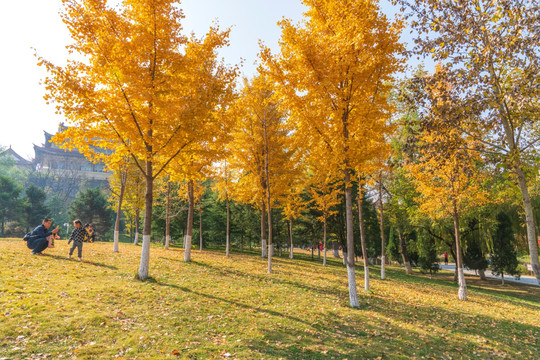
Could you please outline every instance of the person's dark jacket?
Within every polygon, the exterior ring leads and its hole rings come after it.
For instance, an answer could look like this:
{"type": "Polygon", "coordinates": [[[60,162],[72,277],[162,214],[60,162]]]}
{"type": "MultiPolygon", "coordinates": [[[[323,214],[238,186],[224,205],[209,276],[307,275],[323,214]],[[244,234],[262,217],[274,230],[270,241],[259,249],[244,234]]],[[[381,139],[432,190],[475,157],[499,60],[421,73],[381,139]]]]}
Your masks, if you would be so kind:
{"type": "Polygon", "coordinates": [[[43,238],[47,238],[48,236],[52,235],[52,231],[47,230],[43,224],[41,224],[34,229],[31,234],[33,239],[43,238]]]}
{"type": "Polygon", "coordinates": [[[83,242],[85,237],[86,231],[83,227],[79,227],[81,228],[75,228],[72,233],[68,242],[68,244],[72,241],[74,241],[74,243],[81,243],[83,242]]]}

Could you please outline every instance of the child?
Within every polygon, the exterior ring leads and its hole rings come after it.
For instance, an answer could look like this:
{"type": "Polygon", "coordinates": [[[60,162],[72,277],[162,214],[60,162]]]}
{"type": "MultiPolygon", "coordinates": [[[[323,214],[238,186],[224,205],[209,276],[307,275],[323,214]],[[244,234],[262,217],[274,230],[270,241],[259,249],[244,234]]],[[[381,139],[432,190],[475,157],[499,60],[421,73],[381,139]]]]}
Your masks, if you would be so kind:
{"type": "Polygon", "coordinates": [[[68,257],[70,259],[76,246],[78,249],[78,257],[79,261],[82,261],[82,247],[86,232],[84,228],[82,226],[82,222],[78,219],[73,222],[75,228],[72,233],[68,242],[68,245],[73,240],[73,244],[71,248],[68,257]]]}

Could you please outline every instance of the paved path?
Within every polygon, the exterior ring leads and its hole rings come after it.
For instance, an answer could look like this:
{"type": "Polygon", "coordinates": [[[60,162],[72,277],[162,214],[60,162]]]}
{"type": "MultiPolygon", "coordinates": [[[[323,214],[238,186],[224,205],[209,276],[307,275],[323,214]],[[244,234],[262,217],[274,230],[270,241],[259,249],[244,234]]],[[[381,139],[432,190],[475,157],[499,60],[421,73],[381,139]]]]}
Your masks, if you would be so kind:
{"type": "MultiPolygon", "coordinates": [[[[507,281],[515,282],[529,285],[533,285],[540,286],[534,276],[530,276],[522,275],[519,280],[515,279],[515,276],[505,275],[504,280],[507,281]]],[[[439,264],[440,268],[444,270],[449,270],[453,272],[455,271],[455,264],[451,263],[447,265],[439,264]]],[[[486,270],[485,273],[486,277],[491,278],[497,279],[501,280],[501,276],[497,276],[492,274],[491,270],[486,270]]],[[[475,270],[464,269],[464,272],[468,274],[476,274],[475,270]]]]}

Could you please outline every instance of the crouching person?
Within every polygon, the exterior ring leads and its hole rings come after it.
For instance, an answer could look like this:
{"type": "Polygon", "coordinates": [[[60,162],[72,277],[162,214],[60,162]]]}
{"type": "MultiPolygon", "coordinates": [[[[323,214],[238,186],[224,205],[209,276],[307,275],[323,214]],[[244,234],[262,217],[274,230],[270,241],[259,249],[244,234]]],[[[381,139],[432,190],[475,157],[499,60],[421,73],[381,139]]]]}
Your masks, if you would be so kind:
{"type": "Polygon", "coordinates": [[[68,242],[68,245],[73,240],[73,244],[69,252],[68,258],[71,258],[75,248],[77,247],[78,251],[78,258],[80,262],[82,259],[82,249],[84,238],[85,240],[86,231],[82,226],[82,222],[78,219],[73,222],[75,228],[72,233],[68,242]]]}
{"type": "Polygon", "coordinates": [[[48,247],[52,247],[52,238],[55,237],[60,227],[58,226],[50,232],[49,229],[52,223],[52,220],[48,218],[45,218],[41,225],[37,226],[32,232],[30,237],[27,241],[27,247],[32,250],[32,255],[41,254],[42,251],[48,247]]]}

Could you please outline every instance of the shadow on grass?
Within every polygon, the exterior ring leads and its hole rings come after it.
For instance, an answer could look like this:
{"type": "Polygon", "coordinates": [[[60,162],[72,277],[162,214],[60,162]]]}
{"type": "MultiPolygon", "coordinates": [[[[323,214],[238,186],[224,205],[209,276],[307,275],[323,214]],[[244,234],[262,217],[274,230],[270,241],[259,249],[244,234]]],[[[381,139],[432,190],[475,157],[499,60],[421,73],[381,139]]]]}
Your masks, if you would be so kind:
{"type": "MultiPolygon", "coordinates": [[[[114,270],[118,270],[118,268],[114,266],[102,263],[101,263],[85,260],[80,261],[80,262],[86,264],[99,267],[102,267],[114,270]]],[[[63,256],[47,254],[44,253],[40,255],[43,256],[53,258],[57,260],[60,260],[72,262],[79,262],[77,259],[70,259],[63,256]]]]}
{"type": "Polygon", "coordinates": [[[368,300],[370,305],[362,304],[363,311],[354,312],[348,316],[336,313],[322,312],[317,320],[316,330],[322,328],[327,329],[326,333],[309,331],[299,332],[289,328],[265,328],[263,340],[258,340],[249,345],[253,350],[273,358],[300,359],[329,359],[333,358],[374,359],[446,358],[479,359],[506,358],[517,359],[535,359],[539,348],[540,328],[532,325],[502,318],[497,314],[490,315],[471,313],[439,303],[420,303],[403,299],[375,295],[368,300]]]}
{"type": "MultiPolygon", "coordinates": [[[[307,291],[313,291],[318,293],[322,295],[336,295],[337,290],[334,288],[329,286],[327,287],[309,286],[303,283],[290,280],[286,280],[270,274],[259,275],[257,274],[249,273],[238,270],[229,270],[224,268],[218,267],[205,263],[195,261],[191,261],[192,264],[206,268],[211,270],[224,276],[235,276],[252,279],[255,279],[261,282],[269,282],[282,285],[287,285],[292,287],[301,289],[307,291]]],[[[289,265],[294,266],[294,263],[289,265]]]]}
{"type": "Polygon", "coordinates": [[[200,297],[229,304],[248,311],[290,320],[297,323],[315,328],[319,331],[330,335],[324,327],[313,323],[313,322],[304,320],[298,317],[273,310],[260,307],[256,307],[237,301],[201,292],[182,286],[166,283],[153,278],[149,278],[145,280],[160,286],[168,287],[180,290],[186,293],[192,294],[200,297]]]}
{"type": "MultiPolygon", "coordinates": [[[[500,300],[507,301],[519,306],[526,306],[536,311],[540,311],[540,290],[538,287],[525,284],[513,283],[509,282],[505,285],[501,285],[499,280],[493,279],[482,280],[474,275],[466,274],[465,276],[467,287],[477,293],[491,296],[500,300]]],[[[444,272],[435,274],[432,279],[420,274],[408,275],[394,268],[387,268],[386,271],[389,279],[395,279],[407,284],[430,286],[436,285],[457,293],[458,284],[453,279],[453,273],[446,273],[444,272]]]]}

